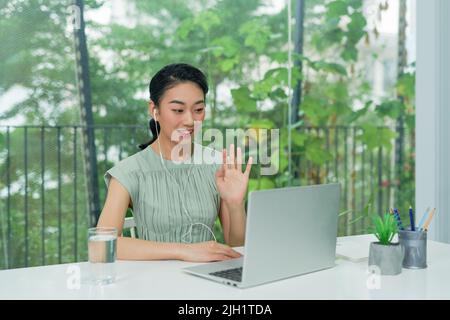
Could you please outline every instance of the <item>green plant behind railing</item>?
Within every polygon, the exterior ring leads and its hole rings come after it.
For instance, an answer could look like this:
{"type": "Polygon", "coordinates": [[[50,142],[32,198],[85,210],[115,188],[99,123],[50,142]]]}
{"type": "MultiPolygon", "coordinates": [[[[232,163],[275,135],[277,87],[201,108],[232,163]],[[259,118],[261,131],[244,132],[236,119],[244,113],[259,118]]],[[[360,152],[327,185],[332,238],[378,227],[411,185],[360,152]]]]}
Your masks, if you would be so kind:
{"type": "MultiPolygon", "coordinates": [[[[289,180],[294,185],[299,182],[288,175],[287,147],[288,143],[287,112],[287,53],[285,44],[287,37],[286,8],[275,15],[253,15],[263,1],[241,1],[229,6],[229,1],[220,1],[198,13],[195,5],[179,2],[169,10],[166,2],[136,0],[132,2],[138,10],[130,10],[130,20],[147,21],[150,16],[163,24],[171,23],[178,30],[166,29],[161,32],[149,32],[149,25],[141,22],[131,27],[112,23],[101,28],[88,18],[87,27],[102,33],[100,37],[88,39],[88,46],[111,52],[122,52],[129,50],[131,54],[116,54],[111,67],[104,63],[99,50],[90,50],[90,69],[94,110],[106,112],[94,112],[95,124],[147,124],[147,98],[136,98],[155,71],[165,64],[181,60],[201,67],[207,74],[211,89],[207,100],[212,125],[228,127],[280,129],[280,170],[277,176],[258,177],[259,168],[255,166],[248,189],[255,190],[286,186],[289,180]],[[232,82],[235,89],[231,90],[232,104],[218,101],[217,86],[232,82]],[[259,69],[263,64],[273,66],[270,70],[259,69]],[[267,102],[274,107],[261,109],[267,102]],[[256,80],[251,74],[261,74],[256,80]]],[[[292,86],[301,79],[303,92],[299,115],[302,120],[293,125],[300,130],[291,130],[293,156],[302,161],[291,161],[293,172],[304,178],[305,161],[318,168],[336,160],[340,181],[352,178],[356,185],[348,197],[360,196],[359,190],[366,192],[367,183],[358,185],[358,180],[365,174],[361,170],[368,167],[369,155],[383,147],[382,159],[390,156],[386,152],[391,146],[394,130],[377,127],[395,119],[403,108],[406,116],[405,125],[414,129],[414,73],[406,73],[398,81],[396,89],[404,100],[400,101],[393,95],[377,105],[371,101],[371,87],[355,69],[358,59],[357,45],[368,38],[369,31],[362,10],[362,1],[346,0],[329,1],[313,0],[306,1],[304,54],[292,56],[294,60],[301,59],[303,66],[292,70],[292,86]],[[359,125],[364,129],[356,138],[367,154],[363,165],[350,170],[351,157],[345,159],[347,140],[343,141],[331,155],[326,147],[326,135],[316,136],[301,126],[337,126],[359,125]],[[316,5],[325,7],[325,12],[313,10],[316,5]],[[362,109],[354,110],[355,105],[362,105],[362,109]],[[348,172],[342,169],[349,164],[348,172]],[[344,26],[340,21],[349,21],[344,26]]],[[[46,90],[33,90],[29,98],[9,111],[8,116],[24,114],[30,123],[72,123],[78,120],[78,103],[72,108],[60,108],[62,98],[75,96],[74,78],[67,70],[73,64],[72,41],[56,19],[42,19],[42,13],[31,0],[16,6],[23,11],[37,14],[11,15],[17,20],[9,20],[4,26],[12,30],[21,23],[28,26],[34,21],[45,20],[46,24],[34,29],[28,37],[45,40],[36,42],[18,41],[24,54],[13,61],[5,60],[11,77],[4,77],[3,88],[10,88],[20,76],[24,85],[38,83],[46,90]],[[42,56],[31,54],[42,47],[46,48],[46,60],[59,61],[57,68],[52,64],[43,65],[37,72],[18,73],[24,66],[41,65],[42,56]],[[57,46],[48,46],[45,39],[56,39],[57,46]],[[69,88],[61,97],[61,88],[69,88]]],[[[412,147],[404,152],[410,156],[405,163],[399,182],[387,180],[388,185],[402,185],[396,196],[396,207],[402,207],[414,201],[414,149],[412,147]]],[[[130,155],[136,150],[136,144],[146,141],[130,132],[115,139],[106,132],[97,136],[99,147],[97,153],[106,154],[123,142],[130,155]]],[[[23,131],[11,133],[11,146],[18,146],[12,151],[11,182],[21,183],[23,163],[23,131]]],[[[350,225],[362,224],[365,231],[369,209],[368,205],[360,214],[355,207],[340,214],[350,225]]],[[[17,205],[17,215],[11,214],[17,231],[12,233],[14,239],[24,237],[22,223],[24,216],[22,208],[23,196],[17,196],[10,205],[17,205]]],[[[319,175],[306,177],[301,183],[326,183],[325,170],[318,171],[319,175]]],[[[27,145],[36,147],[30,153],[29,159],[40,159],[40,144],[30,140],[27,145]]],[[[51,4],[50,11],[65,14],[65,7],[56,1],[43,1],[51,4]]],[[[330,131],[329,142],[341,139],[345,132],[330,131]]],[[[46,153],[46,171],[56,175],[57,166],[48,166],[50,160],[46,153]]],[[[89,1],[86,11],[104,5],[101,1],[89,1]]],[[[30,252],[35,249],[32,245],[40,243],[39,232],[35,232],[36,240],[30,238],[30,252]]],[[[45,227],[57,225],[57,216],[45,220],[45,227]]],[[[109,160],[105,160],[101,174],[114,164],[109,160]]],[[[375,180],[373,194],[385,188],[375,180]]],[[[62,172],[70,172],[63,166],[72,163],[63,159],[62,172]]],[[[53,251],[47,248],[48,262],[53,258],[53,251]]],[[[63,191],[62,199],[71,199],[72,195],[63,191]]],[[[341,208],[349,208],[350,201],[341,203],[341,208]]],[[[23,256],[16,242],[18,260],[23,256]]],[[[39,182],[41,177],[37,175],[28,179],[39,182]]],[[[50,233],[45,240],[54,245],[50,233]]],[[[214,229],[220,234],[220,226],[217,222],[214,229]]],[[[376,172],[365,172],[367,179],[376,172]]],[[[47,196],[46,201],[56,202],[54,198],[47,196]]],[[[53,139],[54,135],[46,135],[46,141],[53,139]]],[[[86,237],[79,227],[80,239],[86,237]]],[[[46,204],[46,212],[55,205],[46,204]]],[[[80,201],[80,215],[85,203],[80,201]]],[[[63,236],[73,233],[63,229],[63,236]]],[[[0,143],[5,144],[6,139],[0,136],[0,143]]],[[[100,186],[104,188],[104,181],[100,178],[100,186]]],[[[30,207],[40,208],[39,202],[30,207]]],[[[30,220],[40,216],[36,212],[30,220]]],[[[86,247],[80,242],[80,248],[86,247]]]]}

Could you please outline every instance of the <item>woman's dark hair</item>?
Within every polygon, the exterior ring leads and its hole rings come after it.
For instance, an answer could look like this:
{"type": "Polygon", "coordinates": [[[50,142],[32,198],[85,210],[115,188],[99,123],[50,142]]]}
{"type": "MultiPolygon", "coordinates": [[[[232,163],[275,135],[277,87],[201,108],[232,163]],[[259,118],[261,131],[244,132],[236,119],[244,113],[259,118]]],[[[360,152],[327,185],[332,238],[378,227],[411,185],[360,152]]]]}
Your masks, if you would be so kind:
{"type": "MultiPolygon", "coordinates": [[[[158,108],[162,97],[167,90],[180,83],[187,82],[192,82],[198,85],[202,90],[206,97],[208,90],[208,84],[205,75],[198,69],[188,64],[179,63],[167,65],[157,72],[150,81],[149,88],[150,98],[158,108]]],[[[152,134],[152,138],[149,142],[139,145],[140,150],[144,149],[154,142],[157,138],[158,132],[160,132],[160,124],[152,118],[149,122],[149,127],[152,134]]]]}

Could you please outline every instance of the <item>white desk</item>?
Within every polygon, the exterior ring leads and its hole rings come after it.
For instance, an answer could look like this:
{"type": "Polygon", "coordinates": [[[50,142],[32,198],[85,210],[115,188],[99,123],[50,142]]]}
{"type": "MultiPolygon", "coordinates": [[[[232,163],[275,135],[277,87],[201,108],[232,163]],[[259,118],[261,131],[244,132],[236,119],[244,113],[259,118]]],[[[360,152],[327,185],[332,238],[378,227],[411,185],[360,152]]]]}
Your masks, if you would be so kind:
{"type": "MultiPolygon", "coordinates": [[[[179,261],[157,261],[141,262],[117,261],[118,278],[115,284],[99,287],[81,283],[80,289],[68,289],[67,284],[69,275],[65,272],[72,266],[79,266],[82,274],[86,267],[86,263],[67,264],[0,271],[0,299],[161,299],[168,300],[175,299],[234,300],[297,299],[450,299],[450,245],[428,241],[428,268],[420,270],[403,269],[401,274],[396,276],[380,276],[380,289],[368,289],[367,284],[369,277],[367,260],[356,263],[341,259],[336,259],[336,266],[330,269],[300,276],[247,289],[240,289],[227,286],[184,273],[180,268],[196,264],[179,261]]],[[[359,236],[338,238],[339,244],[348,241],[359,241],[368,247],[374,236],[359,236]]]]}

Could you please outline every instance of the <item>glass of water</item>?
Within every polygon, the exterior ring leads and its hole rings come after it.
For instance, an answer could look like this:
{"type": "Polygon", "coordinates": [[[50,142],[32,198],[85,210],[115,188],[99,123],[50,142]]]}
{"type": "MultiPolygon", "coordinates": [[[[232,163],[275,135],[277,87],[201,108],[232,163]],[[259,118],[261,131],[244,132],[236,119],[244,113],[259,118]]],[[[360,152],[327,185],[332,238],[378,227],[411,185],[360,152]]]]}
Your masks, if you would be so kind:
{"type": "Polygon", "coordinates": [[[116,244],[117,240],[117,228],[101,227],[88,228],[88,248],[90,281],[94,284],[98,284],[100,285],[113,283],[115,279],[116,244]]]}

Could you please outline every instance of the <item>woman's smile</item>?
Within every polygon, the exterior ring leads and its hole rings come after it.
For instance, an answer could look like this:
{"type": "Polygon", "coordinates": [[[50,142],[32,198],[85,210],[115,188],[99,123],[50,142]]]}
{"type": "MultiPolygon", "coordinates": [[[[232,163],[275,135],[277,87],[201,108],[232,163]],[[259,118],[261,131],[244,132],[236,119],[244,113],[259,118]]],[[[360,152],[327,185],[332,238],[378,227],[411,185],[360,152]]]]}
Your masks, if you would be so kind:
{"type": "Polygon", "coordinates": [[[192,136],[194,132],[194,129],[181,128],[176,130],[178,134],[178,136],[182,138],[183,139],[188,138],[192,136]]]}

